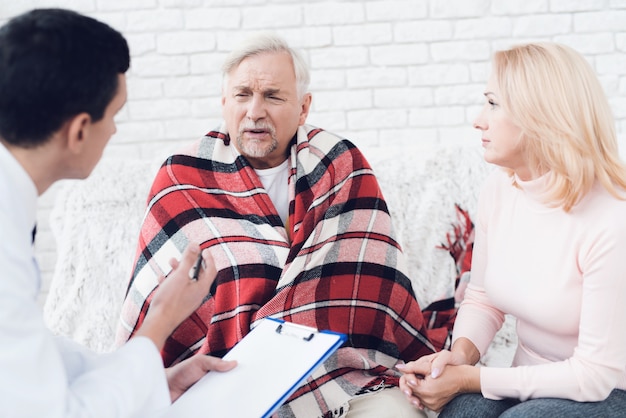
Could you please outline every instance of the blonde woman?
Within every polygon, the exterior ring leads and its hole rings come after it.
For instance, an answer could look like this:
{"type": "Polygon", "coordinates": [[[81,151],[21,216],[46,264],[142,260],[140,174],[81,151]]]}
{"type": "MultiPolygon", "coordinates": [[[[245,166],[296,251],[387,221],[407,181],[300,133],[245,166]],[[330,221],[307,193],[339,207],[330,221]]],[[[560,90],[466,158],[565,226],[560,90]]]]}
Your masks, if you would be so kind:
{"type": "Polygon", "coordinates": [[[605,95],[591,67],[580,54],[563,45],[546,43],[524,45],[495,53],[493,70],[484,94],[486,102],[474,125],[481,132],[485,160],[505,169],[495,170],[484,186],[479,202],[471,281],[456,320],[451,350],[427,356],[402,367],[401,389],[416,407],[441,411],[440,417],[601,417],[626,416],[626,292],[626,168],[619,158],[613,118],[605,95]],[[517,318],[518,347],[511,368],[480,367],[475,366],[502,324],[506,313],[517,318]]]}

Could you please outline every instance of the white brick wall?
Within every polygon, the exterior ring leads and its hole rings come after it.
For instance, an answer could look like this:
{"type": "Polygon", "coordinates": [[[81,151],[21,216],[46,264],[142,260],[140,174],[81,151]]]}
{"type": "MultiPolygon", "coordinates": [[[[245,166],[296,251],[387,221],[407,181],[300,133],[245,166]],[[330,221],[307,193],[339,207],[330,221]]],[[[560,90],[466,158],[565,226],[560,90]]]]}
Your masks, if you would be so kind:
{"type": "MultiPolygon", "coordinates": [[[[267,29],[276,30],[304,52],[312,67],[313,104],[309,122],[340,133],[361,145],[387,147],[419,142],[425,147],[440,144],[479,140],[470,125],[482,102],[482,89],[489,73],[489,59],[494,50],[529,40],[552,40],[568,44],[585,54],[599,74],[617,118],[617,129],[622,148],[626,151],[626,0],[347,0],[343,1],[287,0],[0,0],[0,23],[17,14],[34,7],[67,7],[103,20],[124,33],[131,45],[132,67],[128,75],[129,101],[118,117],[118,131],[106,152],[107,158],[159,158],[184,142],[192,141],[219,123],[221,116],[219,97],[221,79],[219,71],[223,58],[237,41],[251,32],[267,29]]],[[[47,221],[54,198],[54,187],[41,198],[37,247],[45,282],[49,283],[55,260],[55,245],[47,221]]]]}

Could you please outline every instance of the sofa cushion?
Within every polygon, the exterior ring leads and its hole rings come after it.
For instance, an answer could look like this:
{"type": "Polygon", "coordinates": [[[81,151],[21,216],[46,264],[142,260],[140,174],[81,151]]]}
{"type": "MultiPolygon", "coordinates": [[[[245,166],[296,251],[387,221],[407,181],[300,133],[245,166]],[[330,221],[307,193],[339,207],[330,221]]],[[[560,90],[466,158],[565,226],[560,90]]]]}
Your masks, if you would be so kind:
{"type": "Polygon", "coordinates": [[[67,181],[58,189],[54,206],[50,216],[50,226],[56,240],[57,261],[44,307],[44,315],[49,327],[54,333],[67,336],[99,352],[111,352],[120,310],[130,275],[137,240],[150,185],[160,163],[132,160],[102,160],[88,179],[81,181],[67,181]]]}

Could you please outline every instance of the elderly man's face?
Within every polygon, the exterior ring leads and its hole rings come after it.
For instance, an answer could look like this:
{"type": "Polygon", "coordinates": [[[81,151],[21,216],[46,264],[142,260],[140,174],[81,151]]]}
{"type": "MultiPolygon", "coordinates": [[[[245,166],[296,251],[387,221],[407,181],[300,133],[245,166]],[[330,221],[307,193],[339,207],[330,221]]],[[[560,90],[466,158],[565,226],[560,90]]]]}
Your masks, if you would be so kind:
{"type": "Polygon", "coordinates": [[[288,156],[288,147],[299,126],[305,123],[311,101],[311,95],[307,93],[302,97],[298,97],[295,74],[291,56],[284,51],[258,54],[247,58],[230,72],[222,94],[222,109],[228,132],[238,151],[248,159],[253,167],[259,169],[270,168],[280,165],[288,156]]]}

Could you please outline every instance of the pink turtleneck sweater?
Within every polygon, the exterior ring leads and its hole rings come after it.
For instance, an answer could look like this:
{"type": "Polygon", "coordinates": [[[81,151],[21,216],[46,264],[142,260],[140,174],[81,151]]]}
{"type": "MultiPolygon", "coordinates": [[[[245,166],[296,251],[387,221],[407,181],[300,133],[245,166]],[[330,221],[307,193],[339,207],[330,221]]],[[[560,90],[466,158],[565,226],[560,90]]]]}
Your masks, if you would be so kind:
{"type": "Polygon", "coordinates": [[[516,179],[520,188],[512,186],[512,179],[502,170],[496,169],[487,181],[480,196],[470,284],[456,320],[454,339],[462,336],[470,339],[483,355],[507,313],[516,317],[519,343],[512,368],[482,367],[480,373],[481,388],[484,396],[492,399],[554,397],[583,401],[597,401],[605,399],[614,388],[626,389],[626,256],[626,202],[614,198],[597,182],[587,196],[568,213],[544,204],[540,198],[547,176],[527,182],[516,179]]]}

